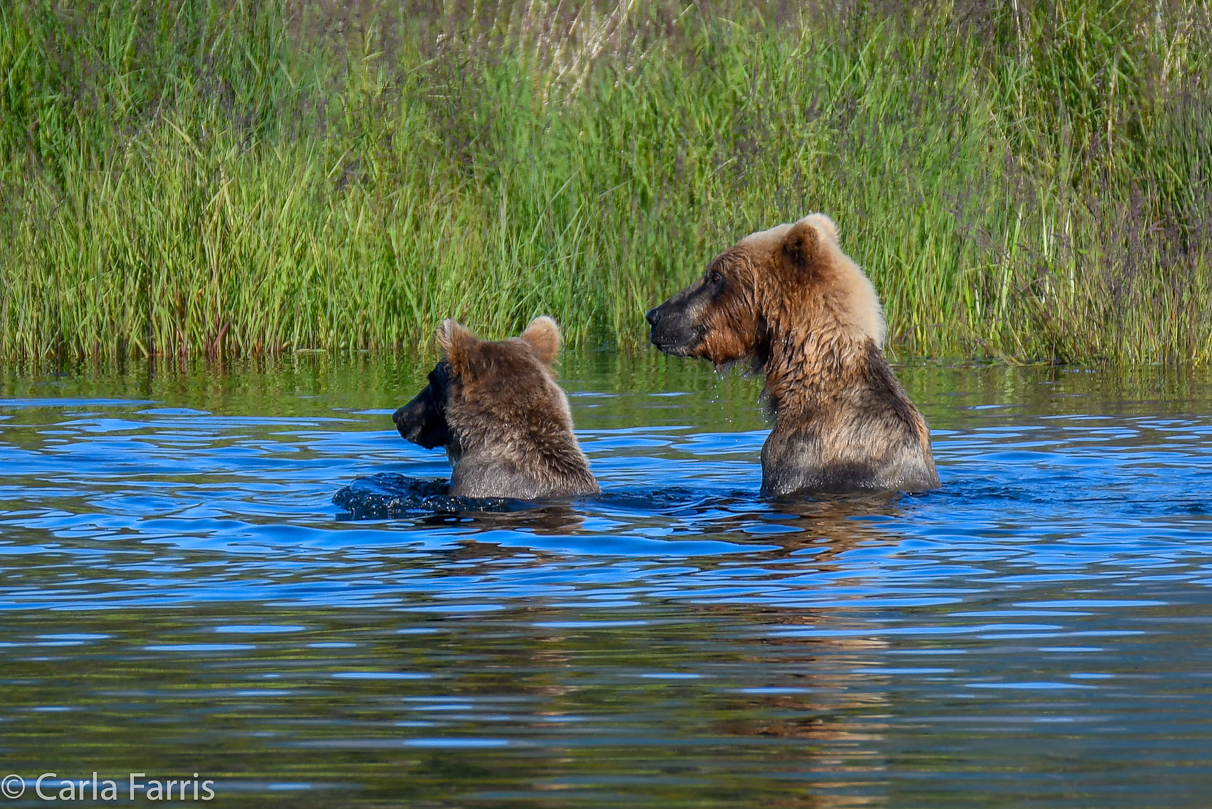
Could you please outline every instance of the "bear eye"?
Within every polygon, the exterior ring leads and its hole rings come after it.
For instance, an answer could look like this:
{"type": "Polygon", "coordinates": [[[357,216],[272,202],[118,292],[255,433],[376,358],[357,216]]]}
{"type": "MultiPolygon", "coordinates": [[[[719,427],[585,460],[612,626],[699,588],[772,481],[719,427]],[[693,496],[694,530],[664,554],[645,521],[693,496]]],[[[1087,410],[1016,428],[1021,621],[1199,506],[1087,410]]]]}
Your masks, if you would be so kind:
{"type": "Polygon", "coordinates": [[[710,282],[714,284],[718,284],[722,283],[723,279],[722,274],[718,270],[714,270],[710,272],[709,278],[710,282]]]}

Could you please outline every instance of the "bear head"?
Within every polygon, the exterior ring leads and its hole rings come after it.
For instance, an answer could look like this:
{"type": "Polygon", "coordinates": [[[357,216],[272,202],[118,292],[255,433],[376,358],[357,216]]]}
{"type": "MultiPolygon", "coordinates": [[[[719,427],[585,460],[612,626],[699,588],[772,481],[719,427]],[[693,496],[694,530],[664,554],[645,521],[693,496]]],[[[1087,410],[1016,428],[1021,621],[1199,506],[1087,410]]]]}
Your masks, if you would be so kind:
{"type": "Polygon", "coordinates": [[[748,236],[712,260],[699,280],[647,313],[652,344],[669,355],[707,358],[718,366],[746,359],[763,365],[769,358],[772,342],[785,339],[795,331],[829,330],[854,341],[872,340],[878,348],[884,339],[884,318],[873,285],[859,267],[839,248],[837,228],[829,217],[819,213],[748,236]]]}
{"type": "Polygon", "coordinates": [[[455,320],[447,319],[436,332],[442,358],[428,375],[428,384],[409,402],[395,411],[392,418],[402,438],[428,449],[445,447],[454,463],[461,454],[467,429],[489,430],[503,422],[518,424],[533,416],[534,408],[555,407],[567,413],[566,399],[554,380],[550,368],[559,350],[560,332],[555,320],[545,316],[534,319],[518,338],[498,342],[482,341],[455,320]]]}

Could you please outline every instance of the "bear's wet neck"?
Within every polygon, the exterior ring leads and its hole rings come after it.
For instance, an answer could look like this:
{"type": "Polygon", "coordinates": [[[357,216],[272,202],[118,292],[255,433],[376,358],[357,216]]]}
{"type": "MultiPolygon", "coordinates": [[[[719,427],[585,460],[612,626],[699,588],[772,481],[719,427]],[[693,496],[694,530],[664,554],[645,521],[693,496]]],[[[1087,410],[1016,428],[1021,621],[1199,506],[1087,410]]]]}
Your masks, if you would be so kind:
{"type": "Polygon", "coordinates": [[[870,355],[868,344],[872,341],[865,335],[855,335],[839,328],[810,330],[802,328],[779,331],[772,330],[762,366],[765,377],[763,396],[770,417],[777,422],[780,416],[799,418],[809,416],[850,387],[855,380],[864,376],[870,355]]]}

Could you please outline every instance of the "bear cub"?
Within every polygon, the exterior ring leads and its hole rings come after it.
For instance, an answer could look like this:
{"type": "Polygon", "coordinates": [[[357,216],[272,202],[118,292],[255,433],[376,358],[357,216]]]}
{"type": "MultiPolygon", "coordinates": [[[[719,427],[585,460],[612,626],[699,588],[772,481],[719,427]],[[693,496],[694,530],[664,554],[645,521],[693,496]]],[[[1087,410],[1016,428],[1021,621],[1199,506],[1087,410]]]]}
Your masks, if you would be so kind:
{"type": "Polygon", "coordinates": [[[454,320],[443,321],[436,334],[443,357],[429,374],[427,387],[392,415],[398,431],[405,439],[428,449],[444,446],[453,469],[449,494],[460,497],[538,499],[600,493],[599,487],[575,438],[567,397],[556,381],[551,367],[560,347],[560,331],[554,320],[545,316],[534,319],[519,337],[502,341],[482,341],[454,320]]]}
{"type": "Polygon", "coordinates": [[[762,451],[763,491],[771,496],[802,492],[923,491],[939,487],[927,425],[897,380],[882,351],[885,328],[881,306],[871,281],[839,247],[836,225],[824,214],[816,214],[748,236],[710,262],[702,278],[648,313],[652,343],[668,355],[709,358],[717,366],[747,360],[765,373],[765,400],[775,423],[762,451]]]}

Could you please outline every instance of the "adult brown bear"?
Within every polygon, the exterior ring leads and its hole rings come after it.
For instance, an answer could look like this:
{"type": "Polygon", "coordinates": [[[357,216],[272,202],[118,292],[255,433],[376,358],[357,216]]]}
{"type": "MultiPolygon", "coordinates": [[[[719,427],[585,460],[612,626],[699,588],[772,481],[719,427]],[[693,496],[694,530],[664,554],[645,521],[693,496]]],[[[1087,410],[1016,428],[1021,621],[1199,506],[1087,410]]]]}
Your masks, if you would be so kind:
{"type": "Polygon", "coordinates": [[[824,214],[816,214],[749,236],[711,261],[702,279],[647,313],[653,344],[669,355],[709,358],[717,367],[744,359],[765,371],[765,397],[775,425],[762,450],[763,493],[779,495],[797,492],[922,491],[939,487],[927,425],[896,379],[883,354],[884,323],[880,303],[871,282],[838,245],[836,225],[824,214]]]}
{"type": "Polygon", "coordinates": [[[547,316],[534,319],[518,338],[498,342],[482,341],[454,320],[445,320],[436,332],[443,357],[429,375],[428,384],[411,402],[395,411],[392,418],[403,438],[426,448],[444,447],[453,468],[450,487],[452,496],[536,499],[599,493],[599,487],[576,440],[566,394],[557,383],[550,367],[560,347],[560,333],[556,322],[547,316]]]}

